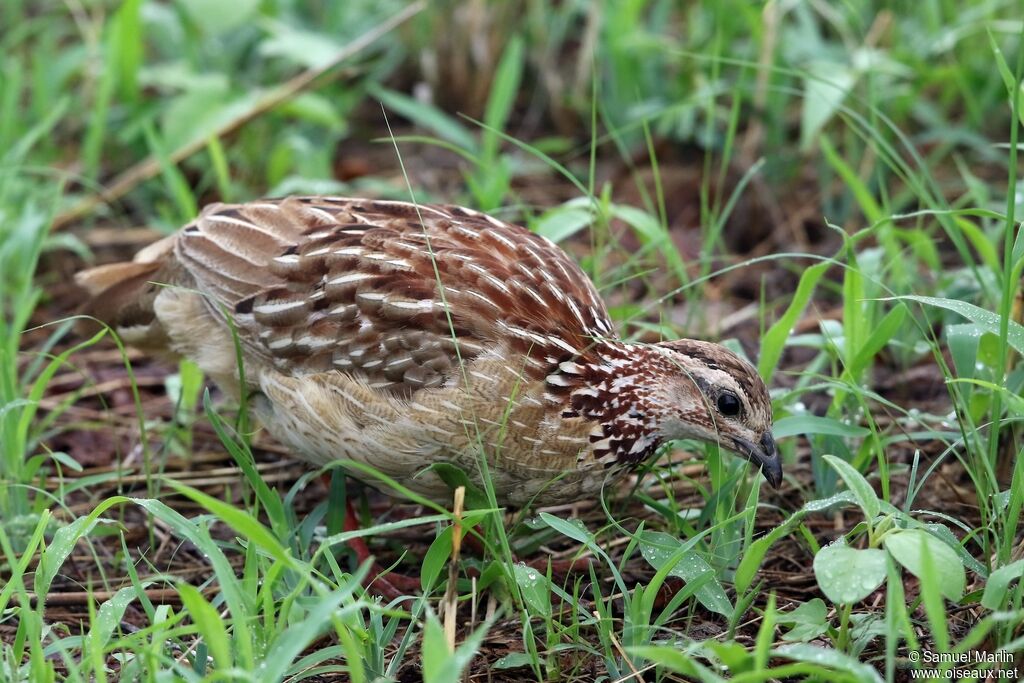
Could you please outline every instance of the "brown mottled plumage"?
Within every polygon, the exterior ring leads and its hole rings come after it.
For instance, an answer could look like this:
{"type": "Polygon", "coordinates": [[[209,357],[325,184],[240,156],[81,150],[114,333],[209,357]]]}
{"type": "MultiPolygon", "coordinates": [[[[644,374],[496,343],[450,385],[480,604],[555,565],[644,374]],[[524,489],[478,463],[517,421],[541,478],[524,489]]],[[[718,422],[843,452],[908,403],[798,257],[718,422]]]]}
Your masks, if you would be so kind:
{"type": "Polygon", "coordinates": [[[232,325],[244,352],[247,389],[256,415],[271,433],[313,464],[348,459],[371,465],[414,491],[435,498],[447,498],[447,487],[427,467],[436,462],[455,462],[478,481],[483,453],[501,503],[563,502],[595,495],[607,480],[650,457],[666,440],[691,437],[716,442],[753,460],[775,486],[782,475],[772,436],[769,393],[753,367],[719,345],[687,339],[645,346],[618,341],[603,302],[584,273],[554,244],[521,228],[460,207],[321,197],[300,197],[235,205],[212,205],[181,231],[141,251],[134,261],[81,272],[78,281],[94,295],[94,311],[140,348],[191,358],[225,390],[240,394],[232,325]]]}

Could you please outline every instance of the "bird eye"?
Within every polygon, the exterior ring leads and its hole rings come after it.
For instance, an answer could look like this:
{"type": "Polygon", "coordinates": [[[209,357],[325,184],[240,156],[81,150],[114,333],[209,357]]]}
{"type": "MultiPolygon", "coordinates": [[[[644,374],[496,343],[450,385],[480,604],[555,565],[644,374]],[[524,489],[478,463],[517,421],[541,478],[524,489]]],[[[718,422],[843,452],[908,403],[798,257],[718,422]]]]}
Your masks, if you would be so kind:
{"type": "Polygon", "coordinates": [[[717,401],[717,410],[723,415],[729,417],[737,416],[740,412],[741,404],[738,398],[734,393],[726,391],[719,395],[717,401]]]}

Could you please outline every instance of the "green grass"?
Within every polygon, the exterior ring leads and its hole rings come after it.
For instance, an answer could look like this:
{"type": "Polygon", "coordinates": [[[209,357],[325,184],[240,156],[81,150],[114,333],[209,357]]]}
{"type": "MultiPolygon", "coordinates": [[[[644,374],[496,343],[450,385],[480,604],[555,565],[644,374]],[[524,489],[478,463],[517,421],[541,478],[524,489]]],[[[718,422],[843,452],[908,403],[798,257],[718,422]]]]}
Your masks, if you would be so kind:
{"type": "Polygon", "coordinates": [[[492,668],[497,680],[905,680],[910,668],[930,669],[909,654],[1005,650],[1024,667],[1024,462],[1019,458],[1024,384],[1024,328],[1014,308],[1024,270],[1018,155],[1024,27],[1015,2],[824,3],[674,2],[663,0],[503,3],[237,3],[230,13],[193,0],[58,4],[14,0],[0,5],[0,422],[0,680],[296,680],[335,675],[355,681],[410,679],[451,682],[492,668]],[[456,519],[436,507],[411,518],[391,509],[358,533],[340,530],[337,486],[325,496],[313,473],[287,466],[247,425],[244,412],[203,391],[197,369],[138,362],[106,335],[71,330],[77,303],[66,276],[84,260],[128,257],[103,230],[138,226],[173,231],[203,205],[292,192],[368,195],[463,203],[513,219],[567,246],[599,285],[624,336],[644,342],[684,334],[725,340],[751,357],[770,384],[787,475],[785,496],[764,489],[742,462],[711,447],[682,444],[704,467],[673,457],[654,462],[629,496],[617,490],[574,515],[566,509],[503,514],[491,490],[470,491],[462,531],[481,537],[482,556],[465,551],[455,576],[459,648],[449,652],[441,622],[456,519]],[[421,578],[423,591],[386,604],[366,595],[345,542],[368,535],[381,559],[421,578]],[[550,554],[590,557],[590,568],[566,577],[542,569],[550,554]]]}

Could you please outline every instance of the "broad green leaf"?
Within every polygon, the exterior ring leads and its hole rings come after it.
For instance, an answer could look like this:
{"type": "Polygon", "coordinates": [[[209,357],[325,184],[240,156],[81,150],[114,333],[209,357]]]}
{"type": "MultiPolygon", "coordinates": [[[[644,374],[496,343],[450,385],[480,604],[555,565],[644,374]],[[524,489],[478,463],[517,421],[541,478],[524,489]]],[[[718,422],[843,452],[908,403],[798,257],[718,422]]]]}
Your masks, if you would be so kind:
{"type": "Polygon", "coordinates": [[[551,598],[550,583],[545,575],[533,568],[521,563],[516,563],[513,568],[516,581],[519,586],[524,599],[536,614],[547,616],[551,615],[551,598]]]}
{"type": "Polygon", "coordinates": [[[804,94],[801,118],[801,148],[807,151],[817,133],[837,112],[843,101],[858,79],[858,71],[848,64],[819,61],[810,64],[807,69],[808,74],[804,81],[804,94]]]}
{"type": "Polygon", "coordinates": [[[703,606],[709,610],[724,615],[732,615],[733,607],[710,565],[692,548],[687,549],[679,540],[668,534],[662,532],[644,531],[640,538],[641,554],[657,571],[670,562],[675,562],[668,574],[683,579],[686,583],[701,582],[700,586],[694,591],[694,595],[703,606]]]}
{"type": "Polygon", "coordinates": [[[259,0],[234,0],[230,2],[210,2],[206,0],[177,0],[178,4],[184,8],[196,27],[206,34],[215,35],[222,33],[251,21],[259,6],[259,0]]]}
{"type": "Polygon", "coordinates": [[[857,683],[864,683],[869,681],[873,683],[882,683],[882,678],[872,666],[863,663],[850,656],[836,650],[803,643],[795,643],[773,648],[772,654],[781,657],[827,667],[834,672],[847,674],[848,678],[830,677],[830,681],[853,681],[857,683]]]}
{"type": "Polygon", "coordinates": [[[579,519],[564,520],[546,512],[542,512],[538,515],[542,521],[553,529],[561,533],[565,536],[588,546],[594,545],[594,537],[585,527],[579,519]]]}
{"type": "Polygon", "coordinates": [[[828,629],[827,608],[824,602],[819,598],[815,598],[807,602],[799,605],[796,609],[786,613],[776,613],[775,618],[778,623],[793,626],[790,630],[782,636],[783,640],[805,642],[813,639],[824,633],[828,629]]]}
{"type": "Polygon", "coordinates": [[[109,54],[107,65],[114,70],[116,84],[121,97],[129,101],[134,101],[138,94],[138,73],[143,60],[144,51],[143,46],[146,24],[140,20],[140,9],[144,0],[125,0],[114,14],[109,24],[108,45],[109,54]]]}
{"type": "Polygon", "coordinates": [[[701,664],[693,653],[682,650],[676,646],[668,646],[649,645],[643,646],[627,647],[627,652],[635,657],[654,663],[670,671],[707,683],[722,683],[726,680],[701,664]]]}
{"type": "Polygon", "coordinates": [[[435,585],[446,563],[450,557],[453,549],[452,541],[453,527],[449,526],[441,531],[431,544],[423,558],[420,575],[422,590],[427,591],[435,585]]]}
{"type": "Polygon", "coordinates": [[[79,540],[90,533],[103,513],[113,505],[129,501],[128,497],[118,496],[113,496],[99,503],[88,516],[80,517],[69,524],[57,530],[48,546],[40,554],[39,562],[34,579],[34,589],[38,595],[46,595],[49,591],[51,584],[60,568],[76,546],[79,540]]]}
{"type": "Polygon", "coordinates": [[[497,670],[503,670],[527,667],[532,667],[534,663],[534,659],[530,654],[523,652],[513,652],[502,657],[491,664],[491,668],[497,670]]]}
{"type": "Polygon", "coordinates": [[[453,492],[460,486],[465,488],[464,500],[465,508],[471,510],[485,509],[489,507],[489,502],[486,492],[472,482],[464,470],[457,466],[446,462],[438,462],[431,465],[422,472],[424,473],[431,472],[437,475],[453,492]]]}
{"type": "Polygon", "coordinates": [[[115,629],[123,623],[123,616],[129,604],[138,597],[138,590],[149,586],[152,581],[141,582],[138,587],[133,585],[122,588],[101,605],[90,627],[88,636],[90,643],[90,647],[97,651],[102,652],[115,629]]]}
{"type": "Polygon", "coordinates": [[[813,568],[818,585],[829,600],[836,604],[848,605],[858,602],[874,592],[883,582],[886,576],[886,560],[885,553],[878,549],[856,549],[849,546],[841,539],[819,550],[814,559],[813,568]]]}
{"type": "Polygon", "coordinates": [[[164,108],[161,117],[162,144],[168,153],[195,141],[209,138],[254,107],[262,93],[257,89],[244,92],[230,91],[225,84],[198,85],[170,100],[164,108]]]}
{"type": "MultiPolygon", "coordinates": [[[[945,309],[956,313],[970,320],[983,330],[999,337],[1001,319],[998,314],[963,301],[933,297],[914,295],[904,295],[883,300],[908,300],[945,309]]],[[[1008,320],[1008,343],[1019,353],[1024,354],[1024,327],[1012,320],[1008,320]]]]}
{"type": "Polygon", "coordinates": [[[857,498],[858,504],[863,511],[868,522],[870,523],[880,514],[880,502],[872,487],[862,475],[849,463],[833,455],[824,455],[823,459],[837,472],[857,498]]]}
{"type": "Polygon", "coordinates": [[[562,205],[545,212],[533,221],[531,227],[532,231],[557,243],[562,241],[581,230],[594,221],[593,211],[583,207],[562,205]]]}
{"type": "Polygon", "coordinates": [[[858,425],[850,425],[833,418],[813,415],[795,415],[779,419],[773,427],[772,432],[776,439],[800,435],[827,435],[852,438],[865,437],[871,433],[869,429],[858,425]]]}
{"type": "Polygon", "coordinates": [[[993,611],[1005,608],[1005,602],[1010,582],[1024,576],[1024,558],[1011,563],[992,571],[986,583],[985,589],[980,603],[988,609],[993,611]]]}
{"type": "Polygon", "coordinates": [[[961,600],[966,582],[964,567],[958,555],[942,541],[921,529],[902,529],[893,531],[885,535],[883,543],[887,551],[906,569],[920,579],[922,574],[924,561],[922,557],[926,552],[930,555],[936,575],[936,580],[942,595],[955,602],[961,600]]]}
{"type": "Polygon", "coordinates": [[[269,35],[260,42],[258,50],[261,56],[281,58],[310,69],[316,69],[333,62],[344,47],[344,42],[338,37],[308,30],[288,23],[271,20],[263,20],[261,25],[269,35]]]}
{"type": "MultiPolygon", "coordinates": [[[[976,368],[980,339],[984,332],[979,326],[969,323],[947,325],[945,329],[947,343],[957,377],[962,378],[973,378],[976,374],[976,368]]],[[[970,386],[965,386],[965,391],[970,392],[970,386]]]]}

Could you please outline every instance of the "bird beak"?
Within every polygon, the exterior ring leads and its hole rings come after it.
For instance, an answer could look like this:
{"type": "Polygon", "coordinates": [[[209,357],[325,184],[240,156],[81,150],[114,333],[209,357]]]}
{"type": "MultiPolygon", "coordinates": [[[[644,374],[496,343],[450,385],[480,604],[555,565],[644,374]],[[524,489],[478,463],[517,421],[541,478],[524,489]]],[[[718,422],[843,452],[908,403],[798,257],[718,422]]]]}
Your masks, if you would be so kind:
{"type": "Polygon", "coordinates": [[[737,437],[732,437],[736,450],[753,463],[759,466],[765,478],[775,489],[781,485],[783,475],[780,459],[774,439],[770,431],[766,431],[762,436],[759,444],[737,437]]]}

